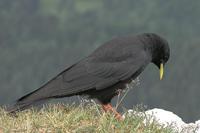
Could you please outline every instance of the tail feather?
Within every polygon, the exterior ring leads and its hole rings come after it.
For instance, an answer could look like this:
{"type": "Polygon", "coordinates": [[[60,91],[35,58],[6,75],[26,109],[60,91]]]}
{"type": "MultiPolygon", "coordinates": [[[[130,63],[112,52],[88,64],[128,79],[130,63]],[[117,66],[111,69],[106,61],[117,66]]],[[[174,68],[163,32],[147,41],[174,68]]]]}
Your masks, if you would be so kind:
{"type": "Polygon", "coordinates": [[[54,96],[52,92],[55,92],[55,90],[59,90],[60,88],[61,83],[62,79],[61,81],[61,76],[57,76],[57,77],[51,80],[47,83],[38,89],[18,99],[13,106],[10,107],[6,110],[10,113],[16,113],[14,112],[20,111],[26,109],[30,107],[36,103],[41,102],[39,101],[43,101],[47,99],[53,98],[54,96]]]}
{"type": "Polygon", "coordinates": [[[32,103],[27,103],[21,104],[17,102],[15,104],[11,106],[6,108],[6,111],[10,114],[15,113],[19,111],[21,111],[29,107],[32,103]]]}
{"type": "Polygon", "coordinates": [[[46,100],[40,100],[38,101],[27,102],[25,103],[17,102],[13,105],[6,108],[5,109],[8,113],[9,114],[15,114],[17,112],[22,111],[31,107],[36,106],[34,105],[39,105],[46,100]]]}
{"type": "MultiPolygon", "coordinates": [[[[13,112],[20,111],[26,109],[30,107],[34,104],[51,98],[58,98],[65,97],[82,94],[88,88],[92,88],[95,86],[91,86],[91,82],[87,80],[83,80],[82,75],[86,72],[85,68],[80,65],[80,66],[75,67],[76,64],[73,65],[59,74],[54,78],[38,89],[18,99],[14,105],[10,108],[9,107],[8,112],[15,113],[13,112]],[[79,77],[77,81],[78,82],[68,82],[64,80],[68,79],[69,80],[72,75],[75,75],[79,77]],[[73,67],[73,70],[69,71],[68,70],[72,69],[73,67]],[[86,87],[81,87],[85,85],[86,87]],[[89,87],[88,85],[89,83],[89,87]]],[[[91,78],[91,75],[90,77],[87,78],[91,78]]]]}

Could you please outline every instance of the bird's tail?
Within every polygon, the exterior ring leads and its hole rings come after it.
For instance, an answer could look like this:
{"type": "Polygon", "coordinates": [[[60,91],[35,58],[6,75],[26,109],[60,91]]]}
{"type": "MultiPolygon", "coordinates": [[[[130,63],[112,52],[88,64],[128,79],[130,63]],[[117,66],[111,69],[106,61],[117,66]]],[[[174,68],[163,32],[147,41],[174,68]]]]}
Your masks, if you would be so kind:
{"type": "Polygon", "coordinates": [[[38,89],[18,99],[12,106],[7,108],[8,113],[14,113],[18,111],[21,111],[30,107],[33,105],[34,105],[41,102],[42,101],[46,100],[47,99],[54,98],[55,96],[54,94],[56,90],[59,90],[61,85],[61,76],[58,75],[58,76],[51,80],[47,83],[38,89]]]}
{"type": "Polygon", "coordinates": [[[15,101],[17,102],[13,103],[15,104],[8,107],[6,107],[6,111],[10,114],[16,113],[16,112],[24,110],[30,107],[33,107],[31,106],[37,103],[36,101],[29,102],[25,102],[23,103],[15,101]]]}

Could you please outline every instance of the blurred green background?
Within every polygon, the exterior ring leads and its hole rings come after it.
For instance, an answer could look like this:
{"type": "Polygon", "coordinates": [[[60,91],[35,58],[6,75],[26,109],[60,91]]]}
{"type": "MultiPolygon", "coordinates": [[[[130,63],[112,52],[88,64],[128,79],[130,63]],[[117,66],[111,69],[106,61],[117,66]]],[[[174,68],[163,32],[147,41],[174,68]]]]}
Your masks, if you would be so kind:
{"type": "Polygon", "coordinates": [[[156,107],[166,109],[174,112],[179,115],[186,121],[192,121],[200,118],[200,86],[200,43],[200,1],[196,0],[191,1],[185,0],[178,1],[170,0],[165,1],[155,0],[98,0],[17,0],[0,0],[0,105],[12,103],[16,99],[25,94],[36,89],[68,66],[85,57],[100,45],[114,37],[147,32],[155,32],[168,40],[171,48],[171,57],[169,62],[166,66],[164,81],[159,81],[159,76],[158,69],[153,65],[149,65],[140,77],[140,85],[134,88],[128,95],[123,104],[124,107],[129,108],[137,104],[142,103],[150,108],[156,107]]]}

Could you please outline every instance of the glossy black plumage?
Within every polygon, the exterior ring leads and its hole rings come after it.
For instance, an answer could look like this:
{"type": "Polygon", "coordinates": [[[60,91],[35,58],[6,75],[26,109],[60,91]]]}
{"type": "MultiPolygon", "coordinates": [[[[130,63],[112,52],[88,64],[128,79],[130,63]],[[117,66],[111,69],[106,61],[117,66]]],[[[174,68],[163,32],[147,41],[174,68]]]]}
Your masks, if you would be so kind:
{"type": "Polygon", "coordinates": [[[160,63],[166,63],[169,57],[169,47],[167,41],[155,34],[150,33],[140,34],[141,35],[131,36],[119,37],[107,42],[94,51],[92,54],[73,65],[65,70],[59,74],[45,85],[29,94],[28,94],[17,100],[15,106],[9,111],[12,112],[24,109],[28,107],[34,103],[39,101],[44,100],[51,98],[57,98],[70,96],[77,95],[87,95],[91,98],[95,98],[96,99],[103,104],[109,103],[113,97],[117,94],[117,89],[124,89],[126,84],[131,80],[136,78],[150,62],[152,62],[159,67],[160,63]]]}

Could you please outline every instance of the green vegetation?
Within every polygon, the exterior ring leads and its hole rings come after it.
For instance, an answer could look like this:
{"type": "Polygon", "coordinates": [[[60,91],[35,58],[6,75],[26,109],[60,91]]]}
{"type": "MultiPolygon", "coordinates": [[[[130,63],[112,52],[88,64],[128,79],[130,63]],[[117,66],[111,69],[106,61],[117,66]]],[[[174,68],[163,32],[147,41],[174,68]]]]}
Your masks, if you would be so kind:
{"type": "Polygon", "coordinates": [[[144,125],[142,121],[144,118],[136,116],[131,117],[127,117],[124,121],[119,121],[114,118],[112,114],[108,113],[104,113],[100,108],[93,104],[86,105],[73,106],[66,105],[51,105],[47,107],[43,108],[39,111],[34,110],[32,109],[17,113],[16,117],[7,115],[6,112],[1,109],[0,112],[0,132],[24,132],[29,133],[36,132],[47,133],[45,132],[63,133],[61,132],[70,133],[172,133],[172,131],[169,127],[167,128],[163,128],[159,126],[155,122],[151,124],[144,125]]]}

